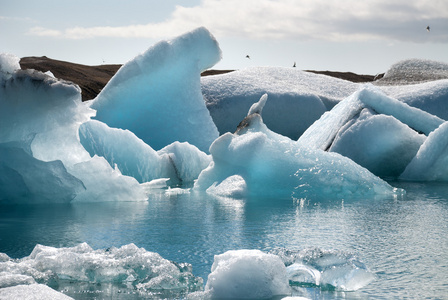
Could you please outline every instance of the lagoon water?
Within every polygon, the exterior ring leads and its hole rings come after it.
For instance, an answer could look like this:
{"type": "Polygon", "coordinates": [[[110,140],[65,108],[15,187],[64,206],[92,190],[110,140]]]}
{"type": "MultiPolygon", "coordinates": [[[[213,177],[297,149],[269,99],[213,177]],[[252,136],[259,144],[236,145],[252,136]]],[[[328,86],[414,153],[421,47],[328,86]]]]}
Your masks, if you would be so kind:
{"type": "MultiPolygon", "coordinates": [[[[193,275],[202,277],[206,281],[215,255],[234,249],[257,249],[267,252],[280,248],[291,250],[301,250],[316,247],[323,250],[338,250],[355,255],[377,277],[374,281],[355,292],[344,292],[317,286],[299,286],[294,289],[294,294],[312,299],[448,299],[448,185],[435,183],[428,184],[393,182],[394,186],[405,188],[408,194],[400,198],[359,199],[347,201],[323,201],[262,198],[238,200],[212,197],[204,193],[175,194],[154,196],[146,202],[76,203],[65,205],[0,206],[0,251],[15,259],[28,256],[37,244],[56,247],[70,247],[86,241],[93,249],[105,249],[133,243],[150,251],[159,253],[162,257],[180,263],[184,261],[193,265],[193,275]]],[[[57,289],[76,299],[133,299],[143,297],[126,288],[95,284],[91,286],[68,284],[57,289]]]]}

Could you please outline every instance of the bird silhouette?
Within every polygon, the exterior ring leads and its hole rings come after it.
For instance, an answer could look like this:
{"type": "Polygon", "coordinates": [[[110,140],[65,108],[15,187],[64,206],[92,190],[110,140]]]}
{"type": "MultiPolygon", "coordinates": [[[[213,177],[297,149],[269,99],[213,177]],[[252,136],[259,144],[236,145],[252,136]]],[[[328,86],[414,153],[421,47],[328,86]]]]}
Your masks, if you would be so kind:
{"type": "Polygon", "coordinates": [[[293,67],[296,67],[296,62],[294,62],[293,67]]]}
{"type": "Polygon", "coordinates": [[[430,26],[427,26],[426,29],[429,33],[430,31],[430,26]]]}
{"type": "Polygon", "coordinates": [[[248,55],[246,55],[246,58],[250,59],[250,56],[248,55]]]}

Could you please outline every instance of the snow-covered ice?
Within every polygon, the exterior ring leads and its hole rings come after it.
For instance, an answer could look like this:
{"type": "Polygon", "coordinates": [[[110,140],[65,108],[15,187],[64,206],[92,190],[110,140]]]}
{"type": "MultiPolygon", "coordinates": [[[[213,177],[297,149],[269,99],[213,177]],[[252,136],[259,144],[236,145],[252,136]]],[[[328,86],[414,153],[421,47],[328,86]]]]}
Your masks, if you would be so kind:
{"type": "Polygon", "coordinates": [[[291,138],[296,139],[316,120],[326,111],[330,109],[337,103],[357,90],[357,84],[331,77],[306,72],[291,68],[271,67],[255,67],[240,70],[225,74],[213,76],[206,76],[201,79],[203,94],[210,113],[220,133],[234,132],[238,124],[245,116],[252,104],[258,101],[263,94],[268,93],[269,99],[263,114],[265,123],[273,131],[291,138]]]}

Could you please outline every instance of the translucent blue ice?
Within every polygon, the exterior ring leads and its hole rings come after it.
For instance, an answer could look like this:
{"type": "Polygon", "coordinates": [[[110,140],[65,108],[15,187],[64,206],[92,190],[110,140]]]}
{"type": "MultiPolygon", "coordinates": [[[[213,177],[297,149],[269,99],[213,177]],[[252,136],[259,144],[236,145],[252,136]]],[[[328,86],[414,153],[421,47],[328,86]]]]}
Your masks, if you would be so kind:
{"type": "Polygon", "coordinates": [[[163,41],[156,44],[124,65],[114,76],[94,100],[91,107],[98,111],[95,118],[113,127],[130,130],[138,137],[154,149],[158,150],[176,141],[189,143],[196,146],[202,151],[207,152],[210,145],[218,136],[218,132],[205,105],[201,91],[200,80],[201,72],[217,63],[222,56],[217,42],[205,28],[199,28],[169,41],[163,41]]]}

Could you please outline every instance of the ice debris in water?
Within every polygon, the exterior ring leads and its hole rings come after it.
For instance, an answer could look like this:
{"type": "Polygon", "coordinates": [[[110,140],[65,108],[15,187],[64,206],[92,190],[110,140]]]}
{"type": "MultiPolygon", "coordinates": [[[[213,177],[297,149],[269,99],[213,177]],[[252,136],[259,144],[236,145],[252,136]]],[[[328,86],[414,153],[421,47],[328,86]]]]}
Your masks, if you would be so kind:
{"type": "Polygon", "coordinates": [[[202,151],[207,152],[210,145],[218,136],[218,131],[205,105],[201,91],[200,78],[201,72],[217,63],[221,57],[221,51],[217,42],[207,29],[202,27],[180,36],[170,41],[163,41],[156,44],[140,55],[123,65],[94,100],[91,105],[97,112],[96,119],[116,128],[128,129],[154,149],[158,150],[176,141],[187,142],[196,146],[202,151]]]}
{"type": "Polygon", "coordinates": [[[360,261],[352,254],[341,251],[333,250],[324,250],[317,248],[310,248],[301,250],[276,249],[269,252],[280,257],[285,264],[289,281],[292,286],[300,287],[319,286],[322,288],[327,288],[348,291],[355,291],[365,286],[371,282],[377,277],[360,261]]]}
{"type": "Polygon", "coordinates": [[[35,300],[39,299],[54,300],[72,300],[73,298],[65,295],[43,284],[31,284],[27,285],[19,285],[0,289],[0,299],[5,300],[19,299],[24,300],[35,300]]]}
{"type": "MultiPolygon", "coordinates": [[[[253,113],[243,120],[234,134],[226,133],[215,140],[210,149],[213,160],[209,167],[202,171],[194,186],[194,190],[203,190],[212,193],[218,191],[220,196],[226,193],[221,189],[215,188],[224,186],[231,191],[246,187],[249,195],[305,198],[309,197],[314,199],[327,198],[353,198],[367,196],[396,194],[397,190],[388,184],[351,160],[336,153],[329,153],[319,149],[312,149],[302,146],[297,142],[269,130],[264,123],[259,113],[253,113]],[[227,179],[235,175],[239,176],[237,181],[227,179]],[[232,182],[237,183],[236,187],[231,187],[232,182]],[[241,181],[241,177],[245,181],[245,186],[241,181]]],[[[266,100],[263,96],[262,103],[266,100]]]]}
{"type": "Polygon", "coordinates": [[[280,258],[275,255],[264,253],[258,250],[231,250],[219,255],[215,255],[213,264],[205,288],[205,292],[209,294],[212,298],[223,299],[269,299],[275,296],[290,294],[289,286],[285,266],[280,258]]]}
{"type": "Polygon", "coordinates": [[[104,250],[94,250],[84,242],[74,247],[59,248],[37,245],[29,256],[21,259],[3,259],[0,263],[0,288],[25,284],[41,283],[56,288],[64,286],[68,283],[72,286],[86,286],[86,284],[124,286],[143,295],[170,293],[180,295],[204,289],[202,278],[193,276],[191,264],[183,263],[175,263],[162,258],[159,254],[147,251],[132,244],[125,245],[119,248],[112,247],[104,250]]]}

